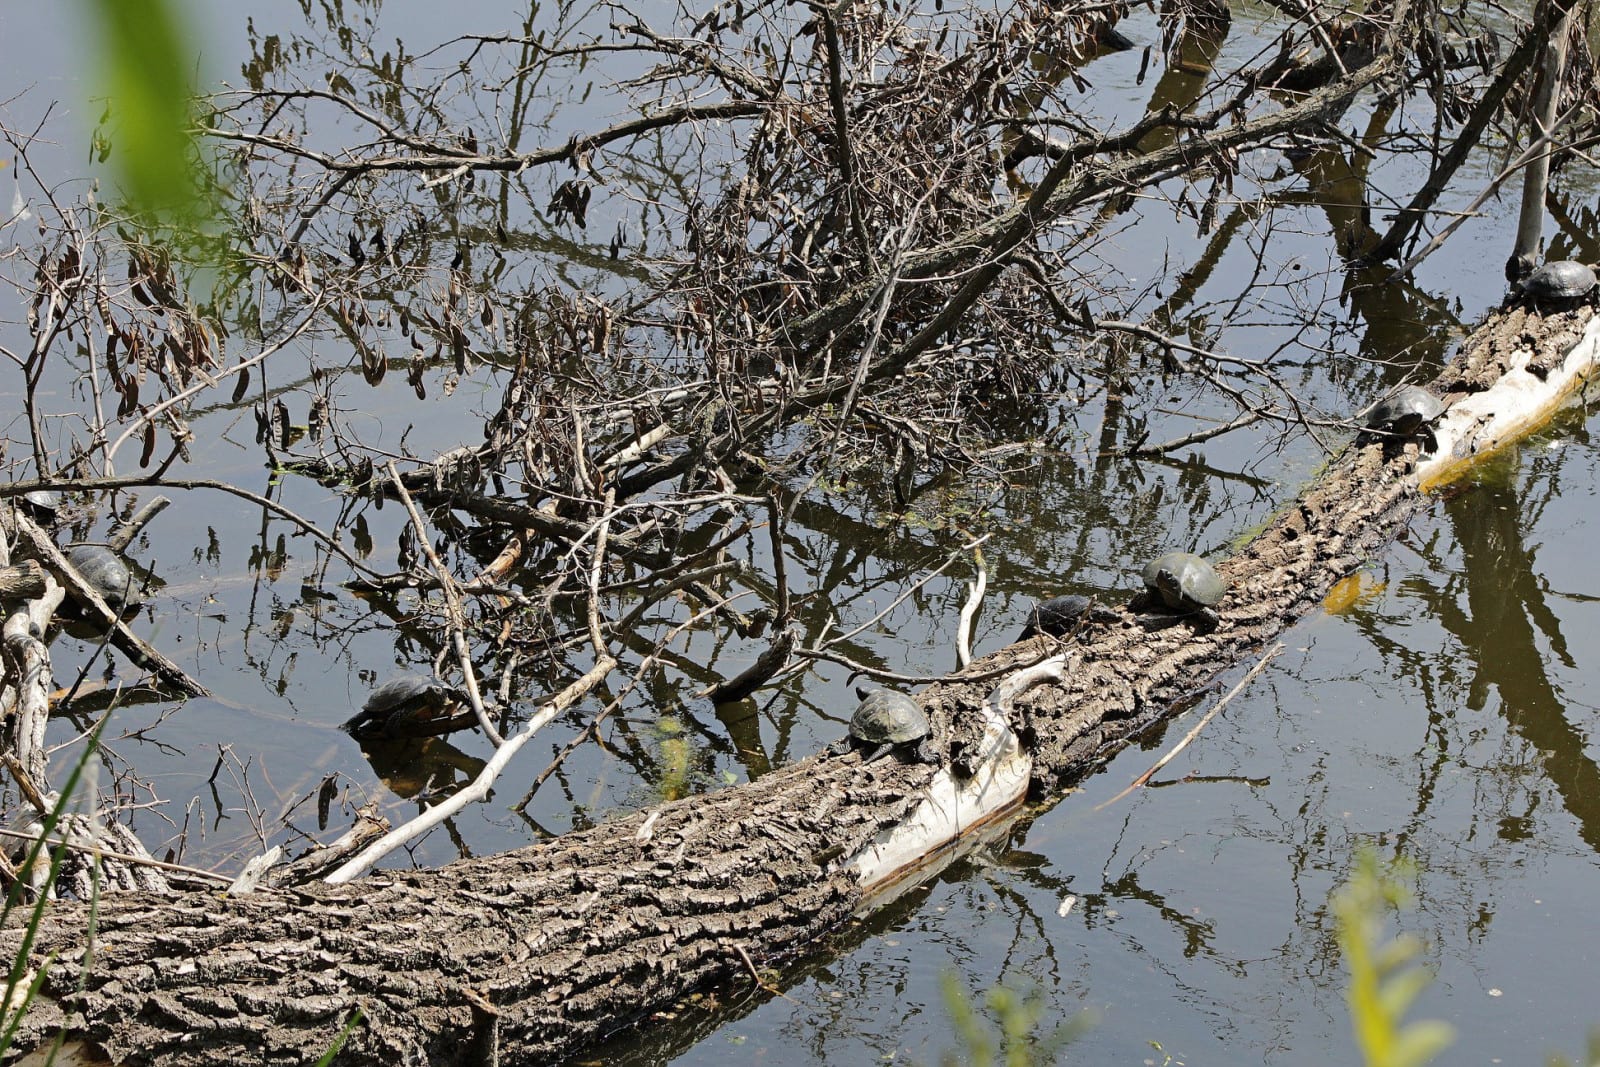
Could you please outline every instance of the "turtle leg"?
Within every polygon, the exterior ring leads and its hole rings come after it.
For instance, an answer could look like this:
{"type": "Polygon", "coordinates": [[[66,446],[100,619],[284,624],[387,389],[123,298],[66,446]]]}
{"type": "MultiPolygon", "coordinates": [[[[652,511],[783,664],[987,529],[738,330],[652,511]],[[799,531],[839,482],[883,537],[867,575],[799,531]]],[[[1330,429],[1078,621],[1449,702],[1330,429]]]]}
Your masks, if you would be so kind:
{"type": "Polygon", "coordinates": [[[1135,614],[1134,619],[1141,627],[1148,631],[1155,631],[1169,628],[1183,621],[1186,616],[1169,613],[1148,613],[1144,614],[1135,614]]]}
{"type": "Polygon", "coordinates": [[[1180,613],[1148,614],[1136,615],[1134,620],[1146,630],[1152,632],[1169,628],[1184,622],[1190,622],[1196,631],[1202,633],[1210,633],[1220,625],[1220,616],[1210,608],[1203,608],[1193,611],[1180,613]]]}
{"type": "Polygon", "coordinates": [[[1166,606],[1159,595],[1148,589],[1143,589],[1131,596],[1126,605],[1126,610],[1142,625],[1146,625],[1142,620],[1162,618],[1166,612],[1166,606]]]}
{"type": "Polygon", "coordinates": [[[863,764],[871,764],[888,755],[896,746],[892,741],[884,744],[863,759],[863,764]]]}

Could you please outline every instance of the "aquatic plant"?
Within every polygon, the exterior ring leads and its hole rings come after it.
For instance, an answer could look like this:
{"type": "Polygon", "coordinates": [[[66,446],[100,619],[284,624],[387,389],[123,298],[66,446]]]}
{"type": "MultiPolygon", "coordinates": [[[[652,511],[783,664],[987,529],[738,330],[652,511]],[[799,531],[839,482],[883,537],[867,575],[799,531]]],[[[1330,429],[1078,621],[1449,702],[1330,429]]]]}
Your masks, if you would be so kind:
{"type": "Polygon", "coordinates": [[[1383,866],[1372,849],[1364,849],[1357,854],[1353,874],[1332,900],[1339,945],[1351,974],[1347,997],[1354,1033],[1366,1067],[1421,1067],[1454,1041],[1454,1028],[1441,1020],[1419,1020],[1406,1025],[1402,1019],[1420,993],[1433,981],[1432,972],[1414,963],[1424,950],[1420,939],[1403,932],[1386,941],[1381,940],[1387,915],[1409,907],[1413,899],[1409,884],[1415,876],[1410,864],[1401,858],[1383,866]]]}

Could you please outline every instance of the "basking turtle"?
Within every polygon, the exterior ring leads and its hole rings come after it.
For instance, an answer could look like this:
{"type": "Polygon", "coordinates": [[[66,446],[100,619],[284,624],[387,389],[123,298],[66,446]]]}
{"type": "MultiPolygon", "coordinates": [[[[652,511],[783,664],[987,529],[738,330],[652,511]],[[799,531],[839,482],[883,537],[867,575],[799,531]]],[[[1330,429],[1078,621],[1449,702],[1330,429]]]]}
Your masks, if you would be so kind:
{"type": "Polygon", "coordinates": [[[1358,446],[1378,439],[1401,443],[1414,439],[1418,440],[1423,449],[1430,452],[1438,448],[1432,427],[1447,409],[1441,400],[1426,390],[1412,385],[1404,385],[1376,401],[1360,414],[1364,429],[1358,437],[1358,446]]]}
{"type": "Polygon", "coordinates": [[[142,601],[143,589],[122,557],[103,545],[83,544],[70,548],[66,554],[68,560],[83,579],[114,611],[122,612],[139,606],[142,601]]]}
{"type": "Polygon", "coordinates": [[[897,749],[918,762],[933,762],[935,758],[927,741],[931,728],[927,716],[914,699],[898,691],[883,689],[869,691],[857,689],[861,702],[852,717],[849,729],[851,741],[872,750],[864,762],[870,763],[897,749]]]}
{"type": "Polygon", "coordinates": [[[1121,618],[1116,613],[1097,606],[1092,597],[1070,594],[1052,598],[1035,605],[1018,641],[1042,634],[1058,637],[1068,636],[1084,624],[1092,622],[1112,622],[1121,618]]]}
{"type": "Polygon", "coordinates": [[[371,692],[359,713],[345,722],[341,728],[359,740],[420,738],[440,735],[471,726],[476,722],[467,694],[430,676],[408,673],[390,678],[371,692]]]}
{"type": "MultiPolygon", "coordinates": [[[[1227,584],[1208,561],[1193,553],[1173,550],[1146,564],[1142,574],[1148,597],[1159,602],[1179,617],[1196,615],[1209,630],[1221,621],[1213,609],[1227,593],[1227,584]]],[[[1170,624],[1170,620],[1153,619],[1159,625],[1170,624]]]]}
{"type": "Polygon", "coordinates": [[[1065,636],[1073,632],[1086,615],[1093,603],[1090,598],[1079,595],[1065,595],[1055,597],[1035,605],[1018,641],[1042,634],[1059,637],[1065,636]]]}
{"type": "Polygon", "coordinates": [[[1561,308],[1570,306],[1590,297],[1597,285],[1597,274],[1590,266],[1571,260],[1562,260],[1543,264],[1520,281],[1520,295],[1538,308],[1561,308]]]}
{"type": "Polygon", "coordinates": [[[36,489],[23,494],[21,500],[26,511],[37,521],[48,523],[53,521],[63,502],[63,496],[59,491],[44,489],[36,489]]]}

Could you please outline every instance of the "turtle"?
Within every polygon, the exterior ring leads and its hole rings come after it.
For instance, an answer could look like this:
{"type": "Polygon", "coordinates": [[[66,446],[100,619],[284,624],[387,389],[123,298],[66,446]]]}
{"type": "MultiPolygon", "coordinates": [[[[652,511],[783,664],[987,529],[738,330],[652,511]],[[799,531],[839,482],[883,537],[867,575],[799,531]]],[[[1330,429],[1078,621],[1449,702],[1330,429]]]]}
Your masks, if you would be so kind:
{"type": "Polygon", "coordinates": [[[420,738],[445,734],[474,724],[477,720],[470,708],[470,699],[465,692],[434,677],[413,673],[404,673],[388,679],[370,693],[359,712],[341,726],[344,730],[359,740],[420,738]]]}
{"type": "Polygon", "coordinates": [[[1052,598],[1035,605],[1018,640],[1025,640],[1041,634],[1057,637],[1069,636],[1087,622],[1114,622],[1120,617],[1114,612],[1098,606],[1093,598],[1081,595],[1069,594],[1052,598]]]}
{"type": "MultiPolygon", "coordinates": [[[[1158,601],[1177,616],[1197,616],[1209,630],[1221,621],[1213,609],[1227,593],[1227,584],[1208,561],[1191,552],[1171,551],[1159,556],[1144,567],[1142,574],[1148,598],[1158,601]]],[[[1157,625],[1169,625],[1172,620],[1154,619],[1157,625]]]]}
{"type": "Polygon", "coordinates": [[[47,489],[36,489],[22,494],[21,501],[24,507],[33,518],[46,523],[53,521],[63,502],[63,496],[59,491],[47,489]]]}
{"type": "Polygon", "coordinates": [[[890,689],[865,690],[857,689],[861,701],[851,719],[849,730],[851,741],[872,749],[863,762],[870,763],[898,748],[917,762],[933,762],[934,757],[927,742],[931,727],[928,718],[918,703],[909,695],[890,689]]]}
{"type": "Polygon", "coordinates": [[[83,544],[71,547],[66,554],[68,561],[86,583],[115,611],[121,612],[138,607],[142,600],[143,589],[124,559],[106,546],[95,544],[83,544]]]}
{"type": "Polygon", "coordinates": [[[1078,595],[1061,595],[1035,605],[1023,630],[1019,636],[1019,641],[1042,634],[1058,637],[1066,636],[1074,631],[1094,603],[1089,597],[1078,595]]]}
{"type": "Polygon", "coordinates": [[[1373,440],[1403,443],[1416,438],[1425,451],[1436,451],[1437,443],[1432,427],[1446,410],[1444,403],[1429,391],[1413,385],[1404,385],[1374,402],[1359,414],[1364,428],[1358,439],[1358,446],[1373,440]]]}
{"type": "Polygon", "coordinates": [[[1594,268],[1571,259],[1546,263],[1533,271],[1520,281],[1520,295],[1537,307],[1565,307],[1579,302],[1589,297],[1596,288],[1597,278],[1594,268]]]}

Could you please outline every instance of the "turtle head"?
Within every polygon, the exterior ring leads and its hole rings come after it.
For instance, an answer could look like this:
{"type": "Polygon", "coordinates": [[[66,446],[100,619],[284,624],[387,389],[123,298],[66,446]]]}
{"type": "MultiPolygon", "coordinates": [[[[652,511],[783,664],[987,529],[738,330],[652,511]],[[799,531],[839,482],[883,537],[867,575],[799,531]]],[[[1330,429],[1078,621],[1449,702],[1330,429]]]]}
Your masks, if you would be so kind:
{"type": "Polygon", "coordinates": [[[1171,606],[1175,606],[1183,602],[1184,596],[1180,575],[1169,569],[1163,568],[1157,572],[1155,579],[1156,587],[1167,604],[1171,606]]]}
{"type": "Polygon", "coordinates": [[[1533,272],[1537,265],[1536,259],[1532,254],[1524,253],[1511,255],[1506,262],[1504,270],[1506,280],[1515,287],[1520,288],[1525,281],[1533,272]]]}

